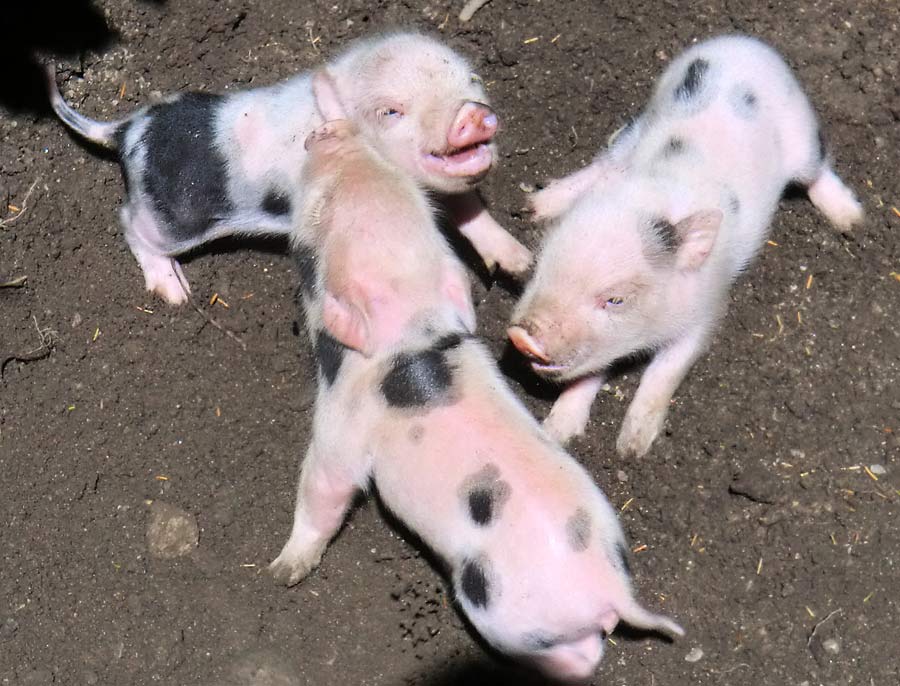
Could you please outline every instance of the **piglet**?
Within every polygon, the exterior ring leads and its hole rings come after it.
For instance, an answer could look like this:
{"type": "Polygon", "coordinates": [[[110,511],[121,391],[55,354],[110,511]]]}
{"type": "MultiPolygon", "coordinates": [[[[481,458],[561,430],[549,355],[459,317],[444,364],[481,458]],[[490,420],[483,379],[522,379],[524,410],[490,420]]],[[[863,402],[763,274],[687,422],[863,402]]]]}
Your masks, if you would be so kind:
{"type": "Polygon", "coordinates": [[[547,235],[535,273],[514,312],[508,336],[540,375],[569,384],[553,407],[545,425],[561,441],[583,431],[606,367],[616,360],[643,351],[655,351],[626,416],[616,444],[620,455],[645,455],[661,429],[674,391],[705,347],[725,308],[730,284],[762,246],[782,192],[791,182],[805,187],[811,200],[835,226],[844,231],[863,219],[861,205],[833,171],[811,105],[784,61],[774,50],[754,38],[727,35],[699,43],[674,60],[662,76],[646,109],[587,167],[551,184],[532,198],[537,217],[557,220],[547,235]]]}
{"type": "MultiPolygon", "coordinates": [[[[292,586],[317,566],[329,540],[335,535],[356,492],[375,486],[384,504],[443,560],[460,607],[477,631],[498,651],[533,664],[554,678],[573,681],[589,679],[602,655],[605,636],[622,620],[633,626],[681,635],[681,626],[640,606],[632,595],[624,537],[613,508],[582,467],[549,437],[504,384],[492,359],[471,334],[474,322],[468,281],[436,227],[423,196],[407,176],[383,160],[348,121],[330,121],[312,134],[303,183],[308,191],[294,216],[296,245],[307,328],[317,353],[319,385],[310,444],[302,465],[292,532],[270,569],[278,581],[292,586]]],[[[330,100],[327,79],[319,79],[320,100],[330,100]]]]}
{"type": "MultiPolygon", "coordinates": [[[[117,151],[129,194],[120,216],[127,242],[143,271],[147,288],[174,305],[186,301],[190,289],[175,255],[227,234],[288,234],[295,186],[305,155],[303,144],[309,133],[323,122],[311,94],[311,76],[307,72],[272,86],[224,95],[181,93],[141,108],[120,121],[106,123],[90,120],[65,103],[57,88],[54,68],[48,68],[49,90],[53,110],[70,129],[88,140],[117,151]]],[[[430,189],[445,194],[460,229],[491,268],[496,265],[512,273],[524,272],[531,260],[530,252],[503,229],[488,214],[474,188],[496,161],[494,137],[499,125],[478,78],[463,58],[433,38],[412,33],[397,33],[358,42],[328,67],[348,114],[380,151],[430,189]]]]}

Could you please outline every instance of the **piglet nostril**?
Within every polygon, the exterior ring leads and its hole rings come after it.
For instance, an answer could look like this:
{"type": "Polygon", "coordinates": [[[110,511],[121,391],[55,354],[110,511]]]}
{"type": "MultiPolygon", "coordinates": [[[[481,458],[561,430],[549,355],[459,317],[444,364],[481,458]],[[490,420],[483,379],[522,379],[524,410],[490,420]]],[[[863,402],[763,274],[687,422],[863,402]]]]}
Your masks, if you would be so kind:
{"type": "Polygon", "coordinates": [[[515,347],[525,356],[531,360],[543,363],[548,363],[549,359],[539,342],[533,338],[523,326],[510,326],[507,331],[508,337],[515,347]]]}

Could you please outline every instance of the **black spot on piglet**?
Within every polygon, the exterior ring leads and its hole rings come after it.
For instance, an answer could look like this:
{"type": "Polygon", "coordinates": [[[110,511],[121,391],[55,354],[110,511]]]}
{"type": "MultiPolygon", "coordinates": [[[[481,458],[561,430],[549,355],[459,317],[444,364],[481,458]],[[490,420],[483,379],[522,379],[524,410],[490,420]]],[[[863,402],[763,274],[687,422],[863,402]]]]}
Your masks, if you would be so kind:
{"type": "Polygon", "coordinates": [[[699,58],[694,60],[689,64],[682,81],[674,92],[676,100],[687,101],[695,97],[703,87],[703,80],[710,66],[708,61],[702,58],[699,58]]]}
{"type": "Polygon", "coordinates": [[[589,513],[585,508],[579,507],[571,517],[567,520],[565,528],[570,547],[576,552],[581,552],[587,549],[590,543],[591,525],[591,519],[589,513]]]}
{"type": "Polygon", "coordinates": [[[451,400],[451,388],[453,380],[453,370],[445,355],[447,350],[460,344],[462,338],[454,333],[437,341],[434,347],[414,352],[404,352],[395,356],[390,368],[381,383],[381,391],[390,406],[401,408],[415,408],[433,404],[444,404],[451,400]]]}
{"type": "Polygon", "coordinates": [[[676,156],[684,152],[686,146],[685,142],[681,137],[674,136],[669,139],[663,148],[662,153],[662,158],[667,159],[676,156]]]}
{"type": "Polygon", "coordinates": [[[479,608],[487,608],[490,602],[490,585],[484,567],[477,561],[469,560],[464,563],[460,577],[460,586],[462,593],[473,606],[479,608]]]}
{"type": "Polygon", "coordinates": [[[663,218],[657,218],[652,223],[652,228],[660,244],[665,252],[672,253],[676,251],[680,242],[677,230],[669,221],[663,218]]]}
{"type": "Polygon", "coordinates": [[[476,525],[484,527],[490,525],[501,513],[503,506],[510,496],[511,490],[508,483],[500,479],[500,472],[496,465],[490,463],[466,478],[458,491],[466,506],[470,517],[476,525]]]}
{"type": "Polygon", "coordinates": [[[468,503],[470,515],[473,521],[480,526],[485,526],[491,522],[493,515],[493,495],[489,488],[475,488],[468,494],[468,503]]]}
{"type": "Polygon", "coordinates": [[[315,351],[320,371],[328,384],[330,385],[334,383],[341,366],[346,347],[334,338],[324,330],[320,330],[317,335],[315,346],[315,351]]]}
{"type": "Polygon", "coordinates": [[[290,214],[291,210],[291,206],[290,199],[284,194],[271,188],[266,194],[261,203],[261,209],[265,212],[272,215],[281,216],[290,214]]]}

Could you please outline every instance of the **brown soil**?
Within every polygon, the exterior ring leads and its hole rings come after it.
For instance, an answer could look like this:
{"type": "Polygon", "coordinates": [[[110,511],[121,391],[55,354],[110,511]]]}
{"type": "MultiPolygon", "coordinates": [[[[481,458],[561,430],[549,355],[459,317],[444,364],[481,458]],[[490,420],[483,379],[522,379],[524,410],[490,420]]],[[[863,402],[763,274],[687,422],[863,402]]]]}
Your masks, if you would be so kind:
{"type": "MultiPolygon", "coordinates": [[[[496,217],[532,246],[540,234],[524,217],[521,184],[537,184],[583,165],[642,103],[669,58],[694,39],[735,30],[760,35],[788,56],[819,110],[839,171],[867,204],[868,223],[850,237],[838,236],[802,195],[784,200],[767,249],[733,290],[731,309],[712,347],[678,392],[664,435],[644,459],[624,463],[611,448],[637,375],[622,375],[596,405],[588,434],[572,447],[617,507],[631,542],[637,590],[648,605],[675,615],[690,633],[677,643],[620,631],[613,636],[595,684],[884,685],[900,683],[900,328],[898,148],[900,144],[900,11],[894,2],[709,2],[697,3],[494,0],[463,27],[456,18],[462,2],[327,0],[187,0],[159,4],[120,0],[96,2],[106,19],[75,0],[62,17],[49,2],[14,3],[2,53],[11,84],[0,97],[0,217],[13,216],[36,181],[22,216],[0,228],[0,281],[27,275],[27,286],[0,290],[0,684],[523,684],[528,679],[487,656],[456,614],[444,583],[419,550],[389,526],[371,499],[356,509],[313,576],[293,589],[278,588],[264,571],[289,531],[298,461],[308,437],[315,373],[291,295],[295,277],[281,243],[221,243],[185,262],[200,307],[243,340],[246,351],[190,308],[170,308],[143,292],[141,275],[117,228],[123,187],[117,166],[74,141],[59,123],[36,110],[41,85],[26,56],[30,47],[46,48],[74,71],[64,88],[84,111],[100,118],[120,117],[159,92],[189,88],[216,91],[266,84],[321,63],[353,38],[398,25],[436,32],[474,61],[504,122],[502,164],[484,188],[496,217]],[[189,556],[166,561],[147,555],[148,501],[163,501],[193,513],[200,527],[200,546],[189,556]],[[864,468],[880,466],[877,482],[864,468]]],[[[499,357],[513,296],[502,286],[478,288],[480,329],[499,357]]],[[[515,383],[540,417],[551,403],[515,383]]]]}

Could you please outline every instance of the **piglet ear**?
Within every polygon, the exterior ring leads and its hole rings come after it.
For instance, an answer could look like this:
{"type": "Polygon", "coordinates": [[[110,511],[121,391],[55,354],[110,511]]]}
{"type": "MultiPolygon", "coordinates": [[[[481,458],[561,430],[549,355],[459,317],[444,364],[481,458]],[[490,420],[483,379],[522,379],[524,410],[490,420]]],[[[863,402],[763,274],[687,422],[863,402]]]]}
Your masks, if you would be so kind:
{"type": "Polygon", "coordinates": [[[329,121],[347,118],[346,110],[338,94],[336,83],[327,69],[323,68],[314,73],[312,81],[312,89],[318,111],[325,121],[329,121]]]}
{"type": "Polygon", "coordinates": [[[683,270],[696,270],[702,265],[712,250],[724,215],[718,208],[701,210],[696,212],[679,221],[674,227],[679,238],[679,245],[676,257],[676,266],[683,270]]]}
{"type": "Polygon", "coordinates": [[[471,294],[470,284],[457,263],[447,261],[443,267],[442,282],[442,295],[452,303],[462,323],[469,333],[475,333],[476,319],[471,294]]]}
{"type": "Polygon", "coordinates": [[[323,323],[327,331],[337,340],[345,346],[359,352],[368,357],[372,353],[369,349],[370,335],[368,324],[364,313],[355,306],[335,296],[331,292],[326,292],[323,305],[323,323]]]}

